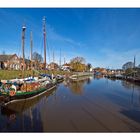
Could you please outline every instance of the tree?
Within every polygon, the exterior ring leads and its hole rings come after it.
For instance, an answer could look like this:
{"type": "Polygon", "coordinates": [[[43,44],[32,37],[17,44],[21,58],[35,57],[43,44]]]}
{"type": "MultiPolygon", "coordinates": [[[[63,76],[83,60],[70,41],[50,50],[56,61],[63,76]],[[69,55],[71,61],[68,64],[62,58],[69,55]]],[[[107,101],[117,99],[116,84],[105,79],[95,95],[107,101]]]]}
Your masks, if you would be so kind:
{"type": "Polygon", "coordinates": [[[74,63],[85,64],[85,59],[82,57],[76,57],[72,59],[71,62],[74,63]]]}
{"type": "Polygon", "coordinates": [[[127,74],[129,74],[133,73],[133,69],[129,68],[125,70],[126,75],[127,74]]]}
{"type": "Polygon", "coordinates": [[[40,62],[42,62],[43,58],[44,57],[40,56],[42,55],[36,52],[34,52],[33,55],[33,60],[40,62]]]}
{"type": "Polygon", "coordinates": [[[123,70],[128,70],[126,69],[133,68],[134,67],[134,63],[132,62],[129,62],[125,63],[122,67],[123,70]]]}
{"type": "Polygon", "coordinates": [[[39,65],[39,62],[40,64],[43,60],[43,59],[42,55],[36,52],[34,52],[33,55],[33,61],[34,59],[36,69],[38,69],[39,65]]]}
{"type": "Polygon", "coordinates": [[[88,70],[91,71],[89,70],[93,67],[92,66],[89,62],[87,65],[87,70],[88,70]]]}
{"type": "Polygon", "coordinates": [[[82,72],[86,70],[85,59],[82,57],[77,57],[73,58],[70,62],[70,65],[73,71],[80,72],[82,72]]]}
{"type": "Polygon", "coordinates": [[[59,68],[58,64],[53,62],[52,62],[48,65],[49,69],[51,69],[55,70],[59,68]]]}

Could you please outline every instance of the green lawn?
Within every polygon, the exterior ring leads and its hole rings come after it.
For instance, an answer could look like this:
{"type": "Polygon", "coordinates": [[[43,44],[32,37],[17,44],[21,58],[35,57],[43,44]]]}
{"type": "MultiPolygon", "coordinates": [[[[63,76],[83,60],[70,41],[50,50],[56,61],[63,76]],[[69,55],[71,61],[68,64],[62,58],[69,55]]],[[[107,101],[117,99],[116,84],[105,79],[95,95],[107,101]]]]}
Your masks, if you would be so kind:
{"type": "MultiPolygon", "coordinates": [[[[8,80],[9,79],[22,78],[23,76],[22,77],[23,73],[23,72],[19,70],[0,70],[0,79],[8,80]]],[[[24,74],[25,77],[31,75],[31,71],[25,71],[24,74]]]]}
{"type": "Polygon", "coordinates": [[[58,74],[62,75],[66,74],[70,74],[70,72],[60,71],[52,70],[54,71],[42,71],[44,70],[39,71],[39,73],[31,71],[32,70],[25,70],[24,72],[20,70],[0,70],[0,80],[6,80],[18,78],[27,77],[31,75],[38,76],[40,72],[41,73],[45,73],[49,74],[53,73],[54,75],[58,74]]]}

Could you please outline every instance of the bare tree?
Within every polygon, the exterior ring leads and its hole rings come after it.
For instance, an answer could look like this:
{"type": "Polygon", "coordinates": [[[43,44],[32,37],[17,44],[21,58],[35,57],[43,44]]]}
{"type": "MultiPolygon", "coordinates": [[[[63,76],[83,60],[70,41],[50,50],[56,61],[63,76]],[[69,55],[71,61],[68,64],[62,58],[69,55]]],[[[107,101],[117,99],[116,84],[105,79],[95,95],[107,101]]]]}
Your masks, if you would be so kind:
{"type": "Polygon", "coordinates": [[[125,63],[122,67],[122,69],[126,70],[130,68],[133,68],[134,67],[134,63],[132,62],[129,62],[125,63]]]}
{"type": "Polygon", "coordinates": [[[34,52],[32,58],[33,56],[33,59],[35,63],[35,68],[38,69],[39,69],[39,65],[43,60],[43,59],[42,55],[36,52],[34,52]]]}
{"type": "Polygon", "coordinates": [[[92,66],[89,62],[87,65],[87,69],[89,70],[93,67],[92,66]]]}
{"type": "Polygon", "coordinates": [[[42,62],[43,58],[44,57],[40,56],[42,55],[36,52],[34,52],[33,55],[33,60],[40,62],[42,62]]]}
{"type": "Polygon", "coordinates": [[[71,62],[72,63],[86,64],[85,63],[85,59],[82,57],[76,57],[72,59],[71,62]]]}

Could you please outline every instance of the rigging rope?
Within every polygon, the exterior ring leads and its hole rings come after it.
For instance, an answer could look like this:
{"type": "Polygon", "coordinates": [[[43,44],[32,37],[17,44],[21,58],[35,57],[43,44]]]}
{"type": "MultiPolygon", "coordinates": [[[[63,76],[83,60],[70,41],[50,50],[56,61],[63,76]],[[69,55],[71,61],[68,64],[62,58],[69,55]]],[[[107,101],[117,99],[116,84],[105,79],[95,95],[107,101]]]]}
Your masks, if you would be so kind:
{"type": "Polygon", "coordinates": [[[50,49],[48,41],[47,43],[48,55],[48,61],[49,59],[48,65],[50,62],[50,49]]]}

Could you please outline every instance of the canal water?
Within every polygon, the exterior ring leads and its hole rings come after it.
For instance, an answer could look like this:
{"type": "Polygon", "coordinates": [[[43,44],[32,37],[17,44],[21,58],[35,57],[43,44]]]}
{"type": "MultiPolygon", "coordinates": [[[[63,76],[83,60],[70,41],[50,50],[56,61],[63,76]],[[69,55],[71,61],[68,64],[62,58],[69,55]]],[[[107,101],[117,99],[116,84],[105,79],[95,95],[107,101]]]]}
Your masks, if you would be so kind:
{"type": "Polygon", "coordinates": [[[140,132],[140,86],[124,81],[118,80],[111,80],[103,78],[95,77],[86,77],[78,81],[73,81],[66,80],[51,91],[44,94],[39,97],[29,100],[24,101],[20,101],[13,103],[9,104],[6,108],[0,108],[0,131],[3,132],[140,132]]]}

